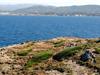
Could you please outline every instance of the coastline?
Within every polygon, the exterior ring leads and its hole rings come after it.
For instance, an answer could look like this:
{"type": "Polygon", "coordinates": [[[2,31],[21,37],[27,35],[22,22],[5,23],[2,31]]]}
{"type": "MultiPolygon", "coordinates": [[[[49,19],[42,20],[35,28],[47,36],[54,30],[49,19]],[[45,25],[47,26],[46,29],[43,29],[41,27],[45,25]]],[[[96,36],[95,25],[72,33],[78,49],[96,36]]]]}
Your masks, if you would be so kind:
{"type": "Polygon", "coordinates": [[[7,14],[9,15],[0,15],[1,16],[56,16],[60,17],[58,16],[65,17],[72,17],[70,16],[74,17],[72,16],[77,17],[84,17],[88,16],[89,17],[94,16],[92,17],[100,16],[100,15],[33,15],[27,14],[29,15],[25,15],[21,14],[23,15],[15,14],[17,15],[13,14],[15,15],[11,14],[7,14]]]}
{"type": "Polygon", "coordinates": [[[57,38],[53,38],[45,40],[35,40],[37,41],[34,40],[21,42],[21,43],[14,44],[5,46],[1,46],[0,49],[3,48],[5,48],[17,46],[21,45],[26,44],[29,42],[43,42],[51,40],[52,40],[56,39],[54,40],[60,39],[70,39],[77,40],[81,39],[86,40],[87,39],[94,40],[98,40],[99,38],[100,37],[94,38],[86,38],[74,37],[55,37],[57,38]]]}
{"type": "Polygon", "coordinates": [[[29,41],[25,41],[20,43],[9,45],[5,46],[1,46],[0,49],[5,48],[7,48],[17,46],[21,45],[26,44],[29,42],[40,42],[52,40],[57,39],[99,39],[97,38],[85,38],[73,37],[55,37],[57,38],[53,38],[45,40],[39,40],[33,41],[35,40],[31,41],[33,40],[29,41]]]}

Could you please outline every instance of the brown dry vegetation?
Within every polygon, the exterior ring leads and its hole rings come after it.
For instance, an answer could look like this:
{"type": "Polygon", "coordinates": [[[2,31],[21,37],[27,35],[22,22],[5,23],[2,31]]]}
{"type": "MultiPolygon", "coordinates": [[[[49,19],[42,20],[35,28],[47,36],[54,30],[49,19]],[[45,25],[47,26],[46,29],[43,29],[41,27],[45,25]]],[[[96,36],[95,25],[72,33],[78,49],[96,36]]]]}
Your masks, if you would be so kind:
{"type": "Polygon", "coordinates": [[[62,38],[56,38],[49,40],[45,41],[33,42],[29,42],[21,44],[5,47],[0,49],[0,75],[99,75],[100,73],[100,42],[98,40],[100,39],[91,39],[73,38],[66,38],[60,37],[62,38]],[[84,52],[84,50],[85,48],[89,48],[95,54],[96,58],[96,64],[91,63],[91,61],[89,62],[84,62],[80,61],[80,57],[84,52]],[[61,61],[54,60],[53,58],[54,56],[58,58],[61,61]]]}

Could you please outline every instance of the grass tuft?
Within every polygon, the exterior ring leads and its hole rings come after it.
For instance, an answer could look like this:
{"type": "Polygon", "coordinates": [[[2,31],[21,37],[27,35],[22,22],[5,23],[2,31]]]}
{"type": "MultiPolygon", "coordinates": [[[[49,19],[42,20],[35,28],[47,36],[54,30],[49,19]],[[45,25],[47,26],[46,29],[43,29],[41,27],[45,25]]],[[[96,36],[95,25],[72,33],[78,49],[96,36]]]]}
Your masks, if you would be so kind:
{"type": "Polygon", "coordinates": [[[49,58],[53,55],[53,52],[50,50],[46,51],[44,51],[37,53],[33,54],[32,60],[31,58],[28,62],[27,62],[25,66],[27,67],[31,67],[33,64],[37,64],[43,61],[48,59],[49,58]]]}
{"type": "Polygon", "coordinates": [[[61,40],[61,41],[53,43],[54,45],[54,47],[59,47],[64,46],[64,41],[61,40]]]}
{"type": "Polygon", "coordinates": [[[74,54],[79,52],[82,48],[77,46],[77,47],[66,48],[62,51],[53,56],[53,59],[58,60],[58,61],[66,58],[70,58],[69,57],[74,55],[74,54]]]}
{"type": "Polygon", "coordinates": [[[98,54],[100,54],[100,48],[95,48],[95,52],[98,54]]]}
{"type": "Polygon", "coordinates": [[[24,50],[17,53],[18,56],[26,56],[28,53],[32,51],[32,49],[28,49],[30,50],[24,50]]]}

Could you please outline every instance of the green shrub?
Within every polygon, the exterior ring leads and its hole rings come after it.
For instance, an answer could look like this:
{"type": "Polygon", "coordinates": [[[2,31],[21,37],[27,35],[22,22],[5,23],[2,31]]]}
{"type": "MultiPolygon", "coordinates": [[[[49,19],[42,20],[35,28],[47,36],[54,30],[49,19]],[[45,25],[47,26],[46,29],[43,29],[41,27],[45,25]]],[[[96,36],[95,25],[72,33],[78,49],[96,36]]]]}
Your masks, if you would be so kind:
{"type": "Polygon", "coordinates": [[[100,54],[100,48],[95,48],[95,52],[99,54],[100,54]]]}
{"type": "Polygon", "coordinates": [[[70,58],[69,57],[74,55],[75,53],[79,52],[82,48],[77,46],[77,47],[66,48],[62,51],[61,52],[56,54],[56,55],[53,56],[53,59],[57,60],[61,60],[66,58],[70,58]]]}
{"type": "Polygon", "coordinates": [[[96,43],[100,43],[100,39],[95,41],[96,43]]]}
{"type": "Polygon", "coordinates": [[[59,47],[64,45],[64,41],[60,41],[52,44],[54,44],[54,47],[59,47]]]}
{"type": "Polygon", "coordinates": [[[33,54],[33,55],[32,59],[29,60],[25,66],[27,67],[31,67],[33,64],[37,64],[43,61],[44,60],[46,60],[52,56],[53,52],[51,51],[44,51],[37,53],[33,54]]]}
{"type": "Polygon", "coordinates": [[[17,55],[21,56],[25,56],[30,52],[33,50],[31,49],[27,50],[26,50],[18,52],[17,55]]]}

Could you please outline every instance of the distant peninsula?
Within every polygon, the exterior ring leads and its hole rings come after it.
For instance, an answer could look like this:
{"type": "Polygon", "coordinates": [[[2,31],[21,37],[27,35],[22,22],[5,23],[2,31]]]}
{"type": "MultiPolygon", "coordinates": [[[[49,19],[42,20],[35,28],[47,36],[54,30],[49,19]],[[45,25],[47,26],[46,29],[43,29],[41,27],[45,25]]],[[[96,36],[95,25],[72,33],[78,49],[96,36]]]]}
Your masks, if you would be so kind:
{"type": "Polygon", "coordinates": [[[51,6],[35,5],[15,5],[17,6],[13,5],[1,5],[0,11],[0,15],[11,15],[24,16],[28,16],[26,15],[31,16],[100,16],[100,5],[88,5],[74,6],[65,6],[61,7],[51,6]]]}

